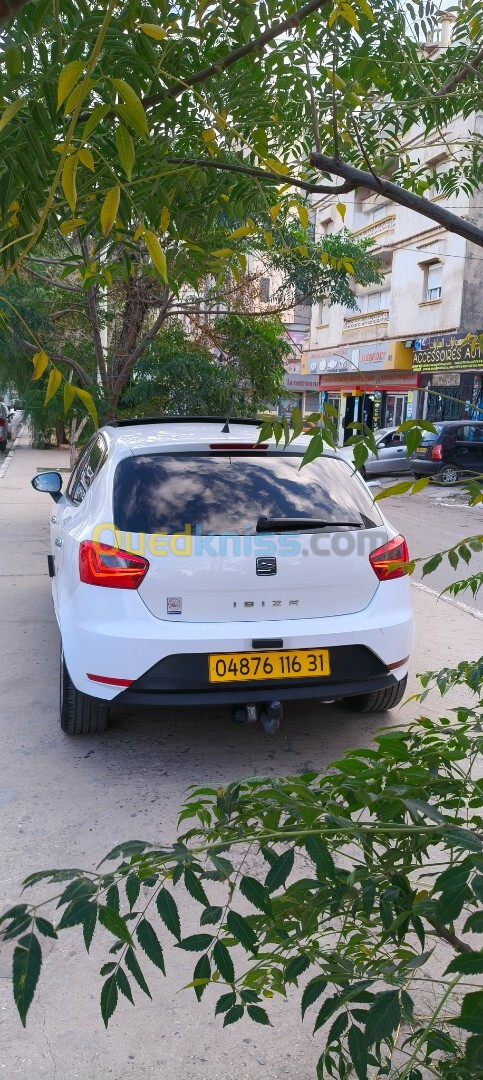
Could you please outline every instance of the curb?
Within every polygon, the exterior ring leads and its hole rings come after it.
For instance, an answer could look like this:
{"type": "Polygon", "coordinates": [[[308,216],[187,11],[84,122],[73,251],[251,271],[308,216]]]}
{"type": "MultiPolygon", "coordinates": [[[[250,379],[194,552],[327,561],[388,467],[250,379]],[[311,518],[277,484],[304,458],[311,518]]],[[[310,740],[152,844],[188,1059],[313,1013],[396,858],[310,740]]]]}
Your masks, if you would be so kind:
{"type": "Polygon", "coordinates": [[[24,424],[22,423],[18,430],[16,437],[4,461],[0,467],[0,480],[2,480],[5,475],[14,456],[16,449],[21,437],[24,428],[24,424]]]}
{"type": "Polygon", "coordinates": [[[482,612],[450,597],[441,595],[438,591],[430,588],[419,582],[411,582],[411,586],[435,597],[442,602],[457,608],[467,613],[480,620],[483,620],[483,612],[482,612]]]}

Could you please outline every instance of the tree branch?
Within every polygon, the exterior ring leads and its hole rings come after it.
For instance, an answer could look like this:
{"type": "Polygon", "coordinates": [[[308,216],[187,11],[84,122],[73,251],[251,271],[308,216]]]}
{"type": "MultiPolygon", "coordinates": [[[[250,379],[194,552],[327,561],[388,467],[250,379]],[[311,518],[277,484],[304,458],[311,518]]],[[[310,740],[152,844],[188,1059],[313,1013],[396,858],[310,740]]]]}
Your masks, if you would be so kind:
{"type": "Polygon", "coordinates": [[[160,103],[168,97],[174,99],[181,95],[186,89],[205,81],[213,76],[220,74],[229,67],[248,55],[258,52],[262,52],[266,44],[278,37],[297,27],[310,15],[328,4],[330,0],[310,0],[303,7],[295,11],[293,15],[281,21],[244,45],[221,57],[217,62],[189,76],[181,82],[172,84],[159,93],[147,96],[142,100],[145,109],[160,103]]]}
{"type": "MultiPolygon", "coordinates": [[[[106,363],[101,336],[98,316],[96,290],[95,286],[92,285],[87,288],[87,299],[88,311],[97,365],[103,387],[107,389],[108,384],[106,363]]],[[[86,265],[90,259],[87,240],[83,239],[81,246],[82,252],[86,265]]]]}
{"type": "MultiPolygon", "coordinates": [[[[457,216],[446,209],[391,182],[376,176],[369,172],[365,172],[339,160],[316,153],[312,153],[309,158],[312,165],[324,172],[328,172],[341,177],[353,185],[353,189],[359,187],[366,187],[375,192],[383,194],[396,203],[404,206],[430,219],[435,221],[449,231],[457,234],[480,247],[483,247],[483,229],[457,216]]],[[[290,183],[290,179],[285,182],[290,183]]]]}
{"type": "MultiPolygon", "coordinates": [[[[66,364],[77,373],[83,385],[87,387],[91,384],[92,380],[88,372],[75,360],[62,354],[54,354],[49,357],[54,364],[66,364]]],[[[21,346],[32,356],[38,351],[38,345],[34,345],[27,340],[21,339],[21,346]]]]}
{"type": "Polygon", "coordinates": [[[173,298],[166,287],[165,290],[165,300],[160,309],[157,317],[148,332],[129,356],[125,362],[118,375],[112,389],[112,394],[115,405],[125,384],[127,378],[137,360],[142,354],[147,346],[156,336],[162,324],[165,320],[173,298]]]}
{"type": "Polygon", "coordinates": [[[82,290],[74,286],[65,283],[56,279],[52,279],[47,276],[40,274],[28,265],[28,260],[24,260],[24,268],[26,272],[54,288],[54,287],[66,292],[75,293],[78,295],[82,295],[82,290]]]}
{"type": "Polygon", "coordinates": [[[476,70],[483,60],[483,47],[470,62],[465,63],[462,67],[454,76],[447,80],[439,90],[435,92],[434,97],[440,97],[444,96],[453,90],[460,82],[465,80],[471,74],[476,74],[480,79],[483,78],[480,72],[476,70]]]}
{"type": "Polygon", "coordinates": [[[259,179],[300,188],[306,192],[336,195],[352,192],[357,185],[349,181],[337,187],[330,185],[318,185],[292,177],[254,167],[228,162],[209,160],[208,159],[167,157],[165,161],[170,164],[178,164],[238,173],[259,179]]]}
{"type": "Polygon", "coordinates": [[[436,935],[441,939],[445,941],[452,946],[455,951],[461,954],[470,953],[474,951],[472,947],[458,937],[447,928],[439,925],[431,919],[428,918],[428,921],[433,928],[436,935]]]}

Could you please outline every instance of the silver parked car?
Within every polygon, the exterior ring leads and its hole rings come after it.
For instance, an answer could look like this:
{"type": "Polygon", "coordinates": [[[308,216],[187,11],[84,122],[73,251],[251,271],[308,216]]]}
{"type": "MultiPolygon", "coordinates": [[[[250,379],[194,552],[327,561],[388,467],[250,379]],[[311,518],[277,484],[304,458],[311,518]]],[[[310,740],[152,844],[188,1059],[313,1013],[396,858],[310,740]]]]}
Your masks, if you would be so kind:
{"type": "Polygon", "coordinates": [[[362,471],[363,475],[372,476],[379,474],[393,474],[408,473],[413,470],[408,458],[404,433],[398,432],[397,426],[378,430],[374,433],[377,447],[377,456],[373,453],[369,454],[362,471]]]}

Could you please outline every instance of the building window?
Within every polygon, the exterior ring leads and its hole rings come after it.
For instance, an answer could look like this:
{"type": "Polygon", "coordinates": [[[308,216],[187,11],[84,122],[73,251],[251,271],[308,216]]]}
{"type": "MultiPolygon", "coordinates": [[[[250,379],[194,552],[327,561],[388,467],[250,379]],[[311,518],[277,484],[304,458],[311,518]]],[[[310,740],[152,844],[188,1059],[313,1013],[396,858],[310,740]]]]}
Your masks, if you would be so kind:
{"type": "Polygon", "coordinates": [[[425,272],[425,282],[424,297],[425,301],[431,301],[440,300],[442,296],[442,263],[427,265],[425,272]]]}
{"type": "Polygon", "coordinates": [[[367,224],[373,223],[387,216],[389,211],[387,205],[381,205],[377,204],[377,205],[370,207],[365,213],[365,217],[367,224]]]}
{"type": "Polygon", "coordinates": [[[444,194],[441,189],[441,182],[448,172],[452,163],[446,158],[438,161],[428,163],[432,166],[433,176],[433,182],[427,193],[425,193],[426,197],[432,199],[444,197],[444,194]]]}
{"type": "Polygon", "coordinates": [[[389,308],[390,294],[390,289],[384,289],[379,291],[368,294],[364,294],[356,297],[357,305],[357,312],[353,310],[348,310],[348,315],[355,315],[356,313],[367,314],[381,310],[386,310],[389,308]]]}
{"type": "Polygon", "coordinates": [[[270,299],[270,278],[266,277],[262,277],[260,281],[260,301],[263,303],[268,303],[270,299]]]}
{"type": "Polygon", "coordinates": [[[319,302],[318,307],[318,325],[326,325],[329,321],[329,314],[330,306],[327,300],[325,298],[319,302]]]}

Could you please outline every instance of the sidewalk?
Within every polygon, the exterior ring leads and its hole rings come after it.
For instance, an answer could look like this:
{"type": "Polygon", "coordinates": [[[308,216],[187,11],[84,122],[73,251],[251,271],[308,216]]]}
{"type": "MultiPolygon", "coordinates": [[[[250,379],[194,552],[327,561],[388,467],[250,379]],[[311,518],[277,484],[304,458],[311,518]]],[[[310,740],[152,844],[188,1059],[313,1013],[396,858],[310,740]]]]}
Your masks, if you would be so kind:
{"type": "MultiPolygon", "coordinates": [[[[413,702],[384,717],[358,715],[340,707],[306,703],[288,708],[279,735],[271,739],[258,726],[232,725],[227,710],[157,710],[147,713],[119,712],[106,735],[73,739],[61,735],[58,720],[58,637],[47,572],[48,524],[53,504],[48,496],[35,492],[29,482],[39,468],[68,468],[68,451],[33,451],[23,435],[0,487],[0,608],[4,614],[0,669],[0,773],[2,906],[17,902],[23,877],[45,867],[80,866],[91,869],[114,843],[131,838],[174,839],[177,815],[189,784],[222,784],[242,775],[281,775],[323,768],[347,749],[368,744],[379,726],[409,720],[419,711],[413,702]]],[[[5,1078],[50,1080],[158,1080],[162,1076],[188,1080],[301,1080],[311,1075],[320,1050],[309,1029],[300,1025],[299,994],[273,1008],[274,1028],[257,1028],[245,1021],[224,1031],[205,998],[198,1007],[191,992],[176,993],[192,976],[192,959],[166,947],[167,979],[150,970],[154,1004],[136,994],[136,1009],[122,1001],[106,1032],[99,1013],[99,967],[105,959],[105,941],[95,938],[91,955],[87,957],[74,930],[57,945],[43,941],[44,971],[25,1031],[21,1026],[13,1003],[10,979],[11,949],[0,952],[0,1057],[5,1078]]],[[[478,657],[482,623],[470,614],[414,588],[417,637],[408,691],[417,690],[416,672],[454,664],[464,658],[478,657]]],[[[424,713],[436,716],[461,702],[461,694],[453,692],[443,702],[433,693],[424,703],[424,713]]],[[[192,906],[182,903],[181,915],[185,935],[196,931],[192,906]]]]}

